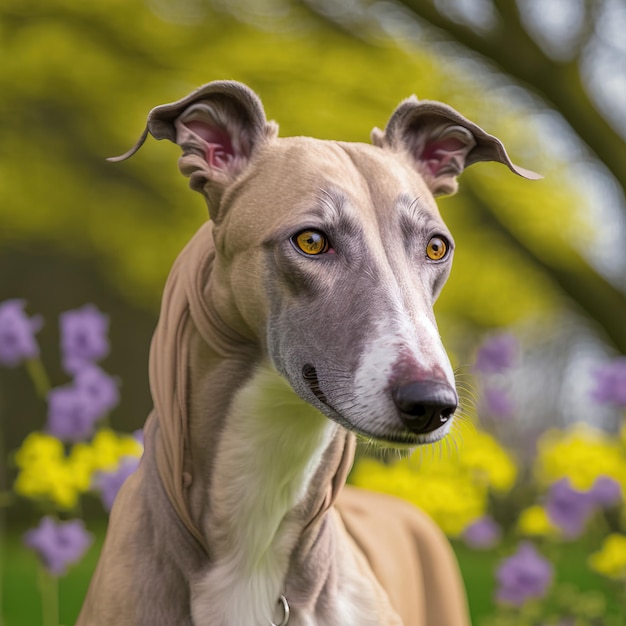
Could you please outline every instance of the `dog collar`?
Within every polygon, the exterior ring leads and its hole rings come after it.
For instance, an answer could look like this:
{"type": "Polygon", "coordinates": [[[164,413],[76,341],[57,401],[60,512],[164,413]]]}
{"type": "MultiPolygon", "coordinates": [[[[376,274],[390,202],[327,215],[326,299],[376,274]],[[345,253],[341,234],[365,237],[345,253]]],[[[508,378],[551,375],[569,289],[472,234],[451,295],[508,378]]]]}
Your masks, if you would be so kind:
{"type": "Polygon", "coordinates": [[[270,622],[270,626],[285,626],[288,624],[290,613],[290,608],[288,603],[284,595],[280,595],[278,602],[282,609],[283,616],[281,621],[277,624],[271,621],[270,622]]]}

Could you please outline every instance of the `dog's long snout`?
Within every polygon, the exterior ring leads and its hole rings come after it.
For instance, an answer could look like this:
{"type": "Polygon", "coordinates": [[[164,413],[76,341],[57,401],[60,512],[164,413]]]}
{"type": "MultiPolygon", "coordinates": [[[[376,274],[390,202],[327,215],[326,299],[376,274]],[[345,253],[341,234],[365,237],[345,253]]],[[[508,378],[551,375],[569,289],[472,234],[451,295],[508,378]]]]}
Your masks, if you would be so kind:
{"type": "Polygon", "coordinates": [[[431,432],[443,425],[454,413],[458,404],[457,394],[448,383],[429,380],[423,381],[413,381],[397,387],[393,392],[393,400],[399,411],[403,423],[412,433],[423,434],[431,432]]]}

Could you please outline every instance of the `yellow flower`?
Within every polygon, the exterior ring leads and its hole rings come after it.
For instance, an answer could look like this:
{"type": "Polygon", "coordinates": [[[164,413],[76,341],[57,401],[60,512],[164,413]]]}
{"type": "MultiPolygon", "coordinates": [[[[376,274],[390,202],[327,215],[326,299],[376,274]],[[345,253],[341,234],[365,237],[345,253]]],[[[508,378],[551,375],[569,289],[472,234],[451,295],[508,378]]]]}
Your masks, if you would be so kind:
{"type": "Polygon", "coordinates": [[[459,453],[459,463],[473,473],[477,481],[483,480],[485,484],[498,492],[505,493],[511,489],[517,477],[517,468],[511,456],[492,436],[485,432],[476,430],[464,434],[459,453]]]}
{"type": "Polygon", "coordinates": [[[118,449],[118,439],[116,434],[110,429],[101,429],[94,437],[91,444],[92,454],[93,469],[105,471],[113,470],[117,466],[119,458],[118,449]]]}
{"type": "Polygon", "coordinates": [[[57,504],[60,508],[70,509],[75,507],[81,492],[75,476],[70,467],[65,463],[54,466],[48,477],[48,494],[51,500],[57,504]]]}
{"type": "Polygon", "coordinates": [[[66,462],[64,457],[58,458],[48,458],[30,459],[29,464],[24,466],[19,473],[14,485],[15,492],[30,499],[48,499],[61,508],[70,509],[76,505],[81,491],[77,482],[75,474],[66,462]]]}
{"type": "Polygon", "coordinates": [[[92,476],[94,469],[94,455],[90,445],[82,442],[73,445],[66,461],[67,466],[72,471],[77,488],[83,492],[88,491],[91,486],[92,476]]]}
{"type": "Polygon", "coordinates": [[[551,430],[546,432],[538,442],[538,453],[535,468],[538,480],[546,485],[568,476],[573,487],[582,491],[589,490],[598,476],[608,476],[621,483],[626,493],[626,456],[620,443],[616,438],[585,424],[577,424],[565,431],[551,430]]]}
{"type": "Polygon", "coordinates": [[[489,434],[478,431],[463,433],[463,438],[458,443],[458,453],[429,458],[430,447],[424,450],[413,458],[401,460],[392,464],[387,464],[366,458],[360,459],[351,476],[351,481],[358,486],[395,495],[411,502],[429,514],[448,535],[457,536],[471,523],[485,514],[490,490],[504,492],[510,489],[516,479],[517,469],[512,458],[489,434]]]}
{"type": "Polygon", "coordinates": [[[143,453],[143,446],[133,436],[127,435],[120,435],[118,438],[118,459],[127,456],[140,457],[143,453]]]}
{"type": "Polygon", "coordinates": [[[28,470],[22,470],[18,475],[14,484],[14,489],[18,494],[28,498],[37,498],[44,497],[48,490],[47,482],[42,477],[42,473],[28,470]]]}
{"type": "Polygon", "coordinates": [[[110,471],[116,469],[122,456],[141,456],[143,449],[140,443],[136,441],[133,437],[126,435],[121,436],[109,429],[101,429],[94,437],[91,445],[93,457],[93,471],[110,471]]]}
{"type": "Polygon", "coordinates": [[[517,529],[521,534],[529,536],[544,536],[559,533],[558,528],[552,524],[544,508],[538,505],[534,505],[525,509],[520,513],[517,524],[517,529]]]}
{"type": "Polygon", "coordinates": [[[58,460],[64,456],[64,450],[62,442],[55,437],[39,432],[31,432],[24,440],[21,446],[15,455],[15,460],[16,464],[19,468],[23,469],[34,463],[58,460]]]}
{"type": "Polygon", "coordinates": [[[91,489],[93,472],[116,469],[122,456],[141,456],[143,447],[132,436],[119,435],[108,429],[103,429],[97,433],[91,444],[82,442],[74,444],[66,456],[62,442],[54,437],[40,433],[31,433],[25,440],[15,456],[16,463],[20,470],[14,485],[15,492],[30,499],[50,501],[62,509],[71,509],[75,507],[81,494],[91,489]]]}
{"type": "Polygon", "coordinates": [[[588,558],[589,566],[595,571],[607,577],[614,579],[622,579],[626,580],[626,536],[621,534],[613,533],[606,538],[600,551],[593,554],[588,558]]]}
{"type": "Polygon", "coordinates": [[[450,536],[459,536],[467,526],[485,514],[488,505],[487,492],[482,486],[477,484],[467,477],[461,477],[457,480],[451,480],[446,476],[433,475],[420,478],[414,477],[413,492],[406,498],[431,516],[446,534],[450,536]]]}

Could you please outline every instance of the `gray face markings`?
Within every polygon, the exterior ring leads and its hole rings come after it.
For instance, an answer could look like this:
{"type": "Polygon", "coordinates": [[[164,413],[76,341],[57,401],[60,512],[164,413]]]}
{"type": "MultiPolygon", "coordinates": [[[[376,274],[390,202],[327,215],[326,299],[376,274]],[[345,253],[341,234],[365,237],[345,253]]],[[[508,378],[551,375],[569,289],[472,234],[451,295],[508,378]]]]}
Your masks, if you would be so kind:
{"type": "Polygon", "coordinates": [[[453,247],[452,239],[439,214],[420,199],[420,195],[397,191],[391,196],[382,189],[362,184],[342,185],[336,181],[320,180],[303,208],[288,215],[264,242],[267,265],[267,286],[270,304],[267,337],[269,355],[278,371],[285,376],[297,393],[335,421],[366,436],[393,442],[412,444],[439,439],[447,427],[420,439],[403,426],[393,401],[391,387],[399,380],[442,380],[453,386],[452,370],[438,335],[432,312],[432,305],[449,273],[453,247]],[[299,232],[311,230],[328,238],[328,251],[308,256],[294,244],[294,238],[299,232]],[[428,242],[434,236],[443,237],[451,248],[444,259],[434,262],[425,255],[428,242]]]}

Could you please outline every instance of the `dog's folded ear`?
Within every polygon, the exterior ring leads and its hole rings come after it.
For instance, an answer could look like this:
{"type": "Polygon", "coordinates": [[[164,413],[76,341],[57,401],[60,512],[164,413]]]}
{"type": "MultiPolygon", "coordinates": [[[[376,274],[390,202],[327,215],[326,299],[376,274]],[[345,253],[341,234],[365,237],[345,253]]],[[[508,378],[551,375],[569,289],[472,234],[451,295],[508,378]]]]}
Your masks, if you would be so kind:
{"type": "Polygon", "coordinates": [[[123,155],[108,159],[112,161],[122,161],[133,155],[143,144],[149,133],[157,139],[167,139],[181,146],[183,154],[179,160],[179,168],[184,175],[190,177],[190,185],[194,190],[204,193],[210,206],[217,199],[225,187],[231,183],[244,171],[255,152],[262,143],[276,136],[278,128],[275,123],[267,121],[261,101],[251,89],[235,81],[215,81],[199,88],[179,101],[155,107],[149,113],[146,128],[134,147],[123,155]]]}
{"type": "Polygon", "coordinates": [[[517,166],[512,163],[502,143],[495,137],[490,135],[449,106],[442,103],[431,101],[420,101],[413,95],[401,103],[391,116],[384,131],[376,128],[372,131],[372,142],[377,146],[399,151],[407,151],[413,159],[417,169],[424,179],[433,195],[448,195],[456,192],[458,186],[456,178],[468,166],[481,161],[495,161],[505,164],[513,172],[523,177],[534,180],[542,178],[539,174],[517,166]]]}

